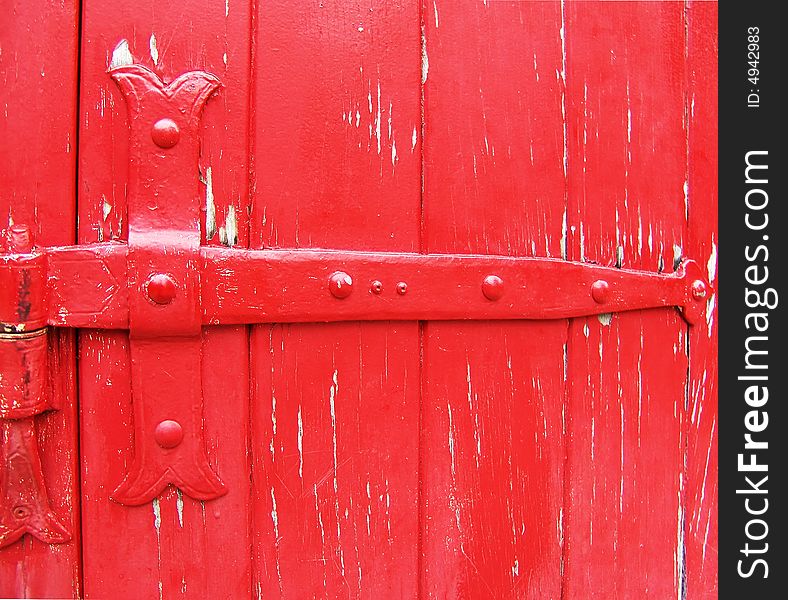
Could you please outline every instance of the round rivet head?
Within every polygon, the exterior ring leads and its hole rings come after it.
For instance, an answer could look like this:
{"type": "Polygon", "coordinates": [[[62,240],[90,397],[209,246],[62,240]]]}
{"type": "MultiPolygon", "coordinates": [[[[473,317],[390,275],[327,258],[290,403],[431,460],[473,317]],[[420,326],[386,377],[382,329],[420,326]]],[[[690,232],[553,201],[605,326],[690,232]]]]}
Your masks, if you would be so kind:
{"type": "Polygon", "coordinates": [[[489,275],[484,280],[482,284],[482,290],[485,297],[491,301],[495,301],[501,298],[504,292],[504,284],[502,279],[495,275],[489,275]]]}
{"type": "Polygon", "coordinates": [[[31,512],[30,508],[25,505],[18,505],[13,508],[13,516],[17,519],[24,519],[30,516],[31,512]]]}
{"type": "Polygon", "coordinates": [[[167,118],[163,118],[154,123],[151,134],[152,139],[156,145],[164,149],[171,148],[177,144],[179,140],[180,134],[178,126],[172,119],[167,118]]]}
{"type": "Polygon", "coordinates": [[[707,287],[705,283],[701,280],[695,280],[692,284],[692,294],[694,299],[699,301],[705,298],[707,294],[707,287]]]}
{"type": "Polygon", "coordinates": [[[370,288],[371,292],[377,295],[381,294],[383,290],[383,283],[378,280],[376,280],[371,283],[370,288]]]}
{"type": "Polygon", "coordinates": [[[398,295],[405,295],[407,292],[408,287],[406,282],[399,282],[396,287],[398,295]]]}
{"type": "Polygon", "coordinates": [[[168,275],[159,273],[150,277],[147,284],[147,294],[150,299],[157,304],[164,305],[168,304],[176,297],[177,287],[173,279],[168,275]]]}
{"type": "Polygon", "coordinates": [[[184,435],[182,427],[177,421],[171,420],[164,420],[157,425],[154,432],[154,438],[157,444],[161,447],[167,449],[175,448],[182,442],[184,435]]]}
{"type": "Polygon", "coordinates": [[[351,277],[346,272],[338,271],[329,276],[329,289],[334,298],[343,299],[351,295],[353,282],[351,277]]]}
{"type": "Polygon", "coordinates": [[[592,284],[591,291],[592,297],[594,301],[600,304],[607,302],[609,295],[609,285],[606,281],[602,280],[597,280],[592,284]]]}

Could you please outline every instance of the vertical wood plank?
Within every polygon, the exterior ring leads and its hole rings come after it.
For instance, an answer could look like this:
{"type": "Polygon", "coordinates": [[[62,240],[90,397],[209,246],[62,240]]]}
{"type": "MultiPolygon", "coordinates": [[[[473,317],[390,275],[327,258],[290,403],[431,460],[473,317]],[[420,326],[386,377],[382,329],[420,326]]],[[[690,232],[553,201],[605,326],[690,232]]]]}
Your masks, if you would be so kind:
{"type": "MultiPolygon", "coordinates": [[[[199,503],[171,488],[150,504],[138,507],[121,506],[109,498],[131,461],[133,428],[129,375],[128,338],[124,333],[84,332],[81,341],[80,383],[82,406],[82,425],[85,597],[139,598],[143,597],[238,598],[251,594],[249,545],[248,376],[248,336],[244,327],[204,330],[202,373],[193,374],[203,381],[205,435],[209,461],[229,489],[226,497],[199,503]]],[[[116,5],[89,1],[83,3],[83,52],[80,127],[80,239],[82,243],[127,238],[126,198],[128,130],[125,102],[106,72],[110,64],[132,60],[149,67],[167,82],[187,70],[202,69],[217,75],[224,85],[216,97],[209,99],[203,114],[200,164],[194,175],[204,183],[205,212],[201,222],[204,244],[248,245],[248,115],[251,12],[249,2],[148,2],[116,5]]]]}
{"type": "MultiPolygon", "coordinates": [[[[425,327],[421,457],[422,469],[421,527],[423,547],[422,594],[430,598],[481,598],[560,597],[562,484],[564,455],[562,423],[566,321],[533,323],[428,323],[425,327]]],[[[436,0],[423,3],[424,159],[424,246],[425,251],[561,257],[565,201],[561,20],[559,3],[447,2],[436,0]]]]}
{"type": "MultiPolygon", "coordinates": [[[[574,320],[571,325],[568,351],[569,397],[567,420],[567,482],[565,515],[564,596],[597,598],[680,597],[684,584],[683,426],[687,387],[686,327],[675,310],[660,310],[574,320]]],[[[672,272],[674,263],[685,253],[686,205],[686,155],[683,6],[675,3],[592,4],[565,4],[566,61],[569,177],[568,250],[571,259],[645,270],[672,272]]]]}
{"type": "MultiPolygon", "coordinates": [[[[257,598],[380,598],[417,596],[417,518],[419,375],[419,332],[417,323],[346,323],[326,325],[259,326],[252,335],[253,394],[252,429],[255,593],[257,598]]],[[[256,16],[253,205],[250,242],[253,247],[316,247],[412,251],[418,249],[420,192],[419,8],[416,0],[394,3],[377,0],[356,4],[335,0],[308,4],[280,1],[260,3],[256,16]]],[[[369,294],[369,281],[354,280],[354,294],[369,294]]],[[[394,294],[396,282],[383,279],[384,294],[394,294]]],[[[326,302],[335,301],[326,288],[326,302]]]]}
{"type": "Polygon", "coordinates": [[[417,452],[419,385],[419,354],[413,349],[419,332],[416,323],[269,326],[257,328],[252,336],[253,360],[253,427],[256,587],[257,597],[338,598],[416,598],[417,566],[417,452]]]}
{"type": "MultiPolygon", "coordinates": [[[[35,242],[41,246],[74,243],[76,224],[76,134],[77,112],[78,2],[16,1],[3,2],[3,16],[0,22],[0,230],[13,223],[30,225],[35,242]]],[[[11,546],[0,550],[0,597],[81,597],[80,534],[75,345],[72,332],[50,333],[50,371],[53,375],[52,398],[59,409],[36,417],[44,478],[50,503],[55,513],[70,531],[72,538],[66,544],[48,545],[27,535],[11,546]]]]}
{"type": "MultiPolygon", "coordinates": [[[[718,486],[717,479],[718,399],[717,334],[716,291],[708,300],[706,321],[690,329],[690,375],[687,429],[686,532],[687,598],[716,598],[718,594],[717,549],[718,540],[717,507],[718,486]]],[[[706,267],[709,280],[716,288],[717,262],[717,119],[717,17],[718,7],[716,3],[690,2],[687,6],[687,61],[688,177],[689,225],[688,252],[706,267]]]]}

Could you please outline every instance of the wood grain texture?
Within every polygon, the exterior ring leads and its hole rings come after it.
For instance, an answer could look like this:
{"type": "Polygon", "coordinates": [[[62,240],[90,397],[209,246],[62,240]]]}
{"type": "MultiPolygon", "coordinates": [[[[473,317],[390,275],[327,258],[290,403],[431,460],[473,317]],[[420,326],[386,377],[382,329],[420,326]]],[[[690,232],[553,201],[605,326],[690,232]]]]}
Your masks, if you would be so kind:
{"type": "MultiPolygon", "coordinates": [[[[78,473],[74,334],[56,333],[49,355],[61,410],[38,417],[46,480],[56,513],[70,520],[74,541],[49,547],[28,537],[0,552],[0,597],[156,598],[715,598],[717,590],[717,333],[715,289],[706,321],[689,328],[673,308],[563,320],[397,321],[277,324],[203,327],[201,378],[207,458],[230,491],[218,500],[197,503],[171,487],[149,505],[128,508],[109,499],[133,459],[134,427],[128,334],[117,331],[84,331],[79,338],[81,482],[78,473]]],[[[80,106],[76,105],[78,7],[71,2],[10,3],[15,19],[0,23],[0,223],[28,222],[40,244],[68,244],[86,243],[128,239],[128,121],[126,105],[106,69],[133,59],[168,81],[193,68],[215,73],[224,86],[207,104],[200,133],[201,237],[204,258],[246,248],[285,255],[309,249],[543,257],[669,275],[682,257],[696,259],[716,287],[716,5],[712,3],[462,2],[439,0],[286,2],[145,0],[134,5],[83,1],[80,106]],[[28,29],[47,43],[29,44],[28,29]],[[79,178],[74,151],[79,127],[79,178]]],[[[224,271],[204,289],[218,307],[238,292],[237,312],[259,308],[258,279],[273,296],[301,277],[305,313],[331,314],[324,282],[330,269],[321,257],[312,271],[224,271]]],[[[410,290],[401,298],[387,279],[380,298],[389,304],[453,316],[441,285],[466,290],[463,276],[481,274],[461,266],[456,279],[401,270],[410,290]]],[[[368,255],[352,299],[364,294],[377,264],[368,255]]],[[[564,278],[549,301],[560,304],[570,283],[564,278]]]]}
{"type": "Polygon", "coordinates": [[[259,597],[332,598],[416,598],[417,571],[418,459],[419,354],[414,349],[419,327],[414,323],[363,323],[259,326],[252,335],[253,407],[252,411],[253,447],[255,591],[259,597]]]}
{"type": "MultiPolygon", "coordinates": [[[[670,312],[654,311],[575,320],[571,323],[568,347],[567,469],[565,518],[564,595],[569,598],[681,597],[685,583],[685,520],[682,433],[686,416],[687,334],[685,326],[670,312]]],[[[565,5],[569,219],[569,258],[652,271],[671,271],[686,249],[686,143],[683,6],[679,4],[603,4],[573,3],[565,5]]]]}
{"type": "MultiPolygon", "coordinates": [[[[706,322],[690,329],[689,345],[690,373],[687,415],[686,535],[686,581],[687,599],[717,598],[718,592],[717,446],[718,432],[717,301],[719,289],[708,298],[706,322]]],[[[690,2],[687,8],[687,157],[689,214],[688,223],[688,254],[697,258],[707,269],[707,276],[713,287],[717,288],[717,203],[718,199],[717,148],[717,19],[718,7],[716,3],[690,2]]]]}
{"type": "MultiPolygon", "coordinates": [[[[254,328],[251,340],[253,374],[252,411],[254,593],[261,598],[408,598],[417,596],[418,550],[417,510],[419,382],[419,329],[415,323],[264,326],[254,328]]],[[[281,1],[260,3],[255,28],[252,247],[412,251],[418,249],[420,194],[419,4],[414,0],[394,3],[376,0],[358,5],[337,0],[306,4],[281,1]]]]}
{"type": "MultiPolygon", "coordinates": [[[[85,597],[138,598],[142,597],[235,598],[251,594],[249,545],[248,380],[248,337],[244,328],[205,329],[202,344],[202,371],[192,375],[202,380],[205,403],[204,428],[209,463],[230,490],[226,496],[210,502],[194,501],[171,488],[153,502],[139,507],[125,507],[108,499],[132,459],[133,428],[127,335],[119,333],[86,333],[82,335],[80,375],[82,431],[85,597]]],[[[125,102],[106,71],[111,66],[133,61],[144,65],[168,82],[185,71],[200,69],[218,76],[224,87],[206,105],[201,123],[199,168],[192,176],[202,181],[203,215],[200,222],[202,243],[247,246],[248,155],[248,115],[251,12],[248,3],[153,2],[116,5],[88,2],[83,4],[82,75],[80,126],[80,241],[84,243],[128,238],[126,198],[129,134],[125,102]]]]}
{"type": "MultiPolygon", "coordinates": [[[[566,321],[531,323],[509,321],[500,323],[428,323],[424,330],[423,396],[421,441],[422,487],[422,597],[431,598],[561,597],[561,518],[564,451],[562,424],[566,321]]],[[[561,257],[565,194],[562,101],[561,5],[546,3],[508,3],[442,2],[437,0],[423,4],[424,162],[424,251],[561,257]]]]}
{"type": "MultiPolygon", "coordinates": [[[[14,223],[29,225],[38,245],[72,244],[75,240],[78,2],[29,1],[3,2],[3,17],[0,21],[0,213],[0,230],[14,223]]],[[[0,597],[81,597],[80,536],[75,347],[73,332],[60,332],[50,335],[50,371],[53,375],[51,390],[53,402],[58,409],[36,417],[37,433],[46,487],[53,510],[71,532],[72,540],[64,544],[48,545],[27,536],[0,552],[0,597]]]]}

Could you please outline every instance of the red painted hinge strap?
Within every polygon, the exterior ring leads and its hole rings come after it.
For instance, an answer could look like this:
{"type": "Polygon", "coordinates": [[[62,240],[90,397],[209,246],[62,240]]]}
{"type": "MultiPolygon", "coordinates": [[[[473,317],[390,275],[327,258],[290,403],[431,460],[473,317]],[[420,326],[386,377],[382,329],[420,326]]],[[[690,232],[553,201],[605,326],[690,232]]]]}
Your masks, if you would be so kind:
{"type": "Polygon", "coordinates": [[[122,504],[142,504],[158,496],[171,483],[192,497],[205,500],[225,494],[224,485],[209,465],[203,439],[201,367],[200,200],[198,172],[200,115],[205,101],[220,85],[215,76],[201,72],[186,72],[167,85],[145,67],[130,65],[111,70],[127,102],[130,133],[130,150],[128,203],[129,235],[127,261],[128,301],[135,436],[135,451],[132,466],[111,497],[122,504]]]}
{"type": "MultiPolygon", "coordinates": [[[[671,306],[679,307],[687,321],[694,324],[705,313],[709,284],[695,261],[685,260],[676,272],[667,275],[551,259],[489,256],[433,255],[297,250],[246,250],[204,247],[200,251],[202,324],[249,324],[265,322],[314,322],[365,320],[556,319],[613,312],[671,306]],[[335,273],[343,273],[350,278],[351,285],[337,294],[330,280],[335,273]]],[[[126,246],[121,244],[101,244],[92,246],[48,249],[50,299],[49,324],[62,326],[113,328],[128,328],[128,299],[124,283],[126,276],[126,246]]]]}

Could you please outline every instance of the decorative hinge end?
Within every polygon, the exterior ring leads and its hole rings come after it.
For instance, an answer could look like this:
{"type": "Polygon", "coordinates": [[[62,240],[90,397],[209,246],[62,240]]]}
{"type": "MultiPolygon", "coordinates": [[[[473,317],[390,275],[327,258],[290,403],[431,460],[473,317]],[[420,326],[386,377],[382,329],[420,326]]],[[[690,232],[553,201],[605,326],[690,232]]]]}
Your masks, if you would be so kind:
{"type": "Polygon", "coordinates": [[[228,493],[226,487],[216,474],[206,465],[195,465],[184,469],[182,464],[177,470],[171,467],[166,468],[159,476],[152,471],[138,470],[126,478],[111,495],[111,499],[120,504],[131,506],[141,505],[149,502],[157,497],[170,485],[180,489],[187,495],[195,499],[204,501],[216,499],[228,493]]]}

